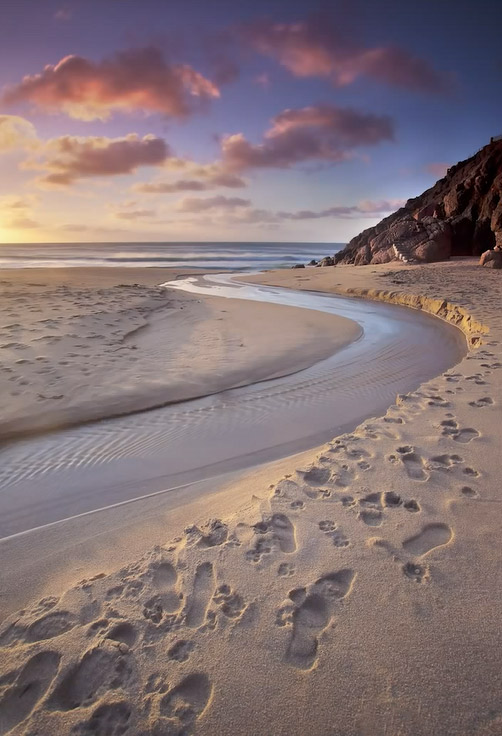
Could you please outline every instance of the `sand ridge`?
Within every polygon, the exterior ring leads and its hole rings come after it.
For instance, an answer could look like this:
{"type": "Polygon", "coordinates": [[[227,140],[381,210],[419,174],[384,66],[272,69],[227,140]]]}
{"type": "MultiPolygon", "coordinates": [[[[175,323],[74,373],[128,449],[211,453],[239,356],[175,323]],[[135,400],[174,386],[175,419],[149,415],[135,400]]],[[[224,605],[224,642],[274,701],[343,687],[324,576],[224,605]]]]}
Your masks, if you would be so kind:
{"type": "Polygon", "coordinates": [[[383,417],[368,419],[352,432],[336,438],[290,467],[267,486],[259,475],[228,491],[226,513],[181,528],[162,543],[134,562],[112,572],[98,570],[57,596],[48,595],[7,620],[0,630],[2,677],[0,684],[0,734],[151,734],[255,735],[259,733],[376,736],[492,735],[501,733],[500,612],[501,577],[498,551],[500,527],[499,436],[502,364],[501,357],[500,281],[490,276],[488,297],[484,273],[459,268],[451,284],[445,280],[447,265],[386,272],[382,284],[401,278],[400,287],[462,302],[461,292],[469,293],[469,307],[490,329],[483,346],[473,349],[457,366],[411,393],[399,396],[383,417]]]}

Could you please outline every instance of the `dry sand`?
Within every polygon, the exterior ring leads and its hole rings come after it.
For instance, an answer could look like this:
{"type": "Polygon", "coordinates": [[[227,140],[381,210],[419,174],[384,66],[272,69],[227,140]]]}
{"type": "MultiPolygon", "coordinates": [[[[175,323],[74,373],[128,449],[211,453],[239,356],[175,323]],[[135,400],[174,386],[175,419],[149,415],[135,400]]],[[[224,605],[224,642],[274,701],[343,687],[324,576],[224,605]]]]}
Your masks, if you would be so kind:
{"type": "Polygon", "coordinates": [[[300,370],[326,357],[358,337],[361,329],[354,322],[318,312],[273,305],[232,301],[214,297],[200,298],[156,286],[161,282],[175,279],[181,272],[166,269],[110,269],[38,269],[4,271],[0,276],[0,396],[0,438],[11,439],[18,434],[72,425],[87,421],[125,414],[204,395],[300,370]]]}
{"type": "Polygon", "coordinates": [[[384,417],[373,418],[315,451],[281,462],[168,516],[146,503],[143,524],[123,526],[123,534],[148,536],[148,513],[151,517],[151,551],[119,569],[93,558],[92,528],[87,548],[91,562],[67,540],[65,554],[76,574],[85,570],[86,578],[61,590],[60,580],[48,580],[44,595],[14,615],[0,628],[0,733],[46,736],[57,734],[203,735],[430,736],[500,736],[502,727],[500,527],[501,523],[500,464],[501,342],[501,276],[462,262],[421,267],[344,267],[265,274],[262,281],[316,290],[372,289],[371,298],[403,295],[415,305],[435,309],[435,299],[449,302],[439,313],[456,320],[455,304],[466,311],[459,322],[478,343],[458,365],[407,395],[399,396],[384,417]],[[409,294],[425,295],[426,300],[414,301],[409,294]],[[377,295],[376,290],[394,290],[392,295],[377,295]]]}

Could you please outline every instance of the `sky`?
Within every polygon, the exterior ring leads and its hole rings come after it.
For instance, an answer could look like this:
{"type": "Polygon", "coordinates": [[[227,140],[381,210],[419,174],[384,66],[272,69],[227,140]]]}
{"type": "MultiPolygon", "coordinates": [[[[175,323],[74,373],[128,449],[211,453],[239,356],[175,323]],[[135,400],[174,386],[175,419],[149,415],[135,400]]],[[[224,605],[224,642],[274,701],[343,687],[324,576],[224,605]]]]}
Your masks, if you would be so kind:
{"type": "Polygon", "coordinates": [[[502,134],[502,48],[498,40],[502,6],[493,0],[437,0],[420,4],[394,0],[359,0],[319,3],[295,0],[2,0],[0,7],[0,243],[164,241],[272,241],[345,242],[435,183],[451,164],[471,156],[494,135],[502,134]]]}

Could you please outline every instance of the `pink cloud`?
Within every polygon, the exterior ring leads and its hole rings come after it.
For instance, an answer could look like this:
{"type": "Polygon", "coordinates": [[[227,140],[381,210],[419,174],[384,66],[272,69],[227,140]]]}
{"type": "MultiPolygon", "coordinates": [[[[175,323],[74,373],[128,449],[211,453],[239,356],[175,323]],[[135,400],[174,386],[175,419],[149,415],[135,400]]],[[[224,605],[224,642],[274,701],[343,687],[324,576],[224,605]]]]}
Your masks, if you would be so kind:
{"type": "Polygon", "coordinates": [[[66,21],[70,20],[72,16],[72,12],[70,8],[68,7],[62,7],[54,13],[54,19],[60,21],[66,21]]]}
{"type": "Polygon", "coordinates": [[[165,60],[160,50],[154,47],[123,51],[96,63],[76,55],[67,56],[55,65],[47,65],[40,74],[25,77],[20,83],[7,89],[2,99],[5,104],[30,102],[47,111],[63,112],[74,118],[86,120],[107,119],[114,111],[156,113],[177,117],[184,117],[191,113],[203,102],[220,96],[219,90],[212,82],[188,65],[172,65],[165,60]]]}
{"type": "Polygon", "coordinates": [[[40,180],[43,184],[67,186],[82,178],[122,175],[134,173],[140,166],[161,166],[170,154],[169,147],[163,139],[150,135],[140,138],[135,133],[122,138],[89,137],[83,138],[65,136],[50,140],[45,145],[43,151],[44,160],[40,163],[30,161],[25,166],[29,168],[42,168],[49,172],[40,180]]]}
{"type": "Polygon", "coordinates": [[[156,214],[156,210],[132,210],[120,212],[116,212],[115,217],[126,220],[132,220],[148,218],[153,218],[156,214]]]}
{"type": "Polygon", "coordinates": [[[374,145],[386,140],[392,141],[394,136],[393,124],[390,118],[327,105],[320,105],[294,110],[286,110],[272,119],[272,127],[265,133],[263,142],[258,144],[249,143],[241,133],[225,137],[221,143],[223,162],[230,170],[241,170],[252,167],[279,167],[286,168],[296,163],[311,160],[338,162],[353,157],[355,148],[359,146],[374,145]]]}
{"type": "Polygon", "coordinates": [[[192,213],[203,212],[214,209],[220,209],[231,210],[238,208],[248,207],[250,204],[250,200],[235,197],[231,198],[223,196],[217,196],[206,198],[184,198],[176,205],[176,209],[180,212],[190,212],[192,213]]]}
{"type": "Polygon", "coordinates": [[[264,89],[268,89],[269,88],[271,83],[269,74],[266,72],[263,73],[258,75],[254,77],[253,81],[256,85],[260,86],[264,89]]]}
{"type": "Polygon", "coordinates": [[[282,219],[290,220],[319,219],[329,217],[345,218],[362,217],[374,217],[383,214],[390,213],[405,205],[405,200],[382,200],[375,202],[366,200],[361,202],[357,205],[343,206],[335,206],[317,211],[307,210],[302,210],[294,212],[278,212],[277,215],[282,219]]]}
{"type": "Polygon", "coordinates": [[[424,166],[426,172],[431,174],[437,178],[443,178],[446,174],[447,170],[452,164],[441,162],[432,162],[424,166]]]}
{"type": "Polygon", "coordinates": [[[450,80],[438,72],[426,61],[397,46],[365,47],[339,34],[330,18],[317,16],[297,23],[275,23],[271,21],[263,21],[249,25],[242,30],[244,36],[258,52],[274,58],[297,77],[327,77],[337,86],[347,86],[360,77],[367,77],[390,85],[421,92],[442,93],[450,88],[450,80]]]}
{"type": "Polygon", "coordinates": [[[171,182],[157,181],[139,184],[134,186],[134,191],[152,194],[173,193],[185,191],[206,191],[217,187],[236,188],[241,188],[246,186],[245,181],[239,177],[229,173],[221,173],[212,175],[208,180],[186,179],[182,179],[171,182]]]}

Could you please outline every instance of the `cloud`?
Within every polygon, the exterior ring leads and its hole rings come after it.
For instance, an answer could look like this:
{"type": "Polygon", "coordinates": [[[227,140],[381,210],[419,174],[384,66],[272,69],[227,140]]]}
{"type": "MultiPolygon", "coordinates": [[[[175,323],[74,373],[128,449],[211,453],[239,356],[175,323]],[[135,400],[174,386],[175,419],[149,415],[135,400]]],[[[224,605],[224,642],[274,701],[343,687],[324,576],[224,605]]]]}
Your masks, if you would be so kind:
{"type": "Polygon", "coordinates": [[[113,112],[134,112],[155,113],[182,118],[193,112],[202,102],[219,97],[220,93],[216,85],[189,66],[168,63],[158,48],[151,46],[146,48],[132,49],[120,52],[99,62],[94,62],[80,56],[72,55],[63,58],[55,65],[47,65],[41,73],[24,77],[20,83],[7,89],[2,98],[4,105],[30,102],[46,111],[63,112],[73,118],[85,120],[108,119],[113,112]]]}
{"type": "Polygon", "coordinates": [[[60,21],[69,21],[72,16],[72,12],[70,8],[65,6],[56,11],[53,16],[55,20],[60,21]]]}
{"type": "Polygon", "coordinates": [[[174,193],[185,191],[205,191],[218,187],[237,188],[246,187],[245,181],[241,178],[232,174],[221,173],[206,181],[194,179],[182,179],[172,182],[158,181],[138,184],[133,187],[134,191],[151,194],[174,193]]]}
{"type": "Polygon", "coordinates": [[[447,170],[452,164],[441,162],[432,162],[424,166],[425,171],[431,174],[437,178],[442,178],[447,174],[447,170]]]}
{"type": "Polygon", "coordinates": [[[37,136],[35,128],[30,122],[21,117],[9,115],[0,115],[0,152],[3,152],[16,149],[34,147],[37,143],[37,136]]]}
{"type": "Polygon", "coordinates": [[[265,133],[263,142],[258,144],[249,143],[241,133],[225,137],[221,143],[223,163],[231,170],[242,170],[253,167],[279,167],[286,168],[303,161],[314,160],[337,162],[353,157],[355,148],[359,146],[372,145],[394,138],[394,129],[392,120],[388,117],[359,112],[349,108],[343,108],[327,105],[319,105],[298,109],[288,109],[273,118],[271,128],[265,133]]]}
{"type": "Polygon", "coordinates": [[[293,23],[276,23],[266,20],[244,26],[240,31],[243,36],[259,53],[272,57],[297,77],[327,77],[337,86],[347,86],[360,77],[365,77],[397,87],[425,93],[444,93],[450,89],[451,81],[444,75],[438,72],[426,61],[397,46],[384,46],[366,47],[344,36],[335,26],[331,19],[324,15],[293,23]]]}
{"type": "Polygon", "coordinates": [[[114,213],[116,218],[127,220],[134,220],[147,218],[151,218],[156,216],[156,211],[144,209],[145,210],[134,210],[119,212],[114,213]]]}
{"type": "Polygon", "coordinates": [[[36,203],[37,199],[36,195],[17,196],[19,195],[8,195],[0,197],[0,209],[3,210],[8,211],[29,210],[36,203]]]}
{"type": "Polygon", "coordinates": [[[383,200],[376,202],[366,200],[361,202],[357,205],[345,206],[335,206],[321,210],[316,211],[308,210],[302,210],[294,212],[278,212],[276,215],[282,219],[289,220],[319,219],[329,217],[344,218],[363,217],[374,217],[382,214],[394,212],[405,204],[405,200],[396,199],[392,200],[383,200]]]}
{"type": "Polygon", "coordinates": [[[45,159],[41,162],[30,161],[25,163],[25,168],[42,168],[49,172],[39,181],[43,184],[62,186],[68,186],[81,178],[112,176],[134,173],[140,166],[161,166],[171,153],[165,140],[148,134],[142,138],[135,134],[130,134],[123,138],[89,137],[79,137],[65,136],[47,141],[40,153],[45,159]]]}
{"type": "Polygon", "coordinates": [[[247,207],[250,205],[250,200],[235,197],[231,198],[223,196],[216,196],[208,198],[185,198],[179,201],[176,206],[176,210],[180,212],[188,212],[192,213],[203,212],[214,209],[219,209],[232,210],[236,208],[247,207]]]}
{"type": "Polygon", "coordinates": [[[40,223],[27,216],[22,216],[11,219],[6,225],[8,228],[15,229],[34,229],[40,227],[40,223]]]}

